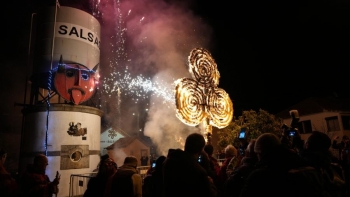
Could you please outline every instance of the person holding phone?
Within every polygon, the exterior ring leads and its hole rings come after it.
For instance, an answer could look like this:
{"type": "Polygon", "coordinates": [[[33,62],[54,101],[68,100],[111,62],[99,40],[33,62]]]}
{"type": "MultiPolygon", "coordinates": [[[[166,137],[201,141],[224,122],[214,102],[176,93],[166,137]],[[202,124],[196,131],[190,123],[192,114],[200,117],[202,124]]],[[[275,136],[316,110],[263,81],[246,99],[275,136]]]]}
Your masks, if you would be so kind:
{"type": "Polygon", "coordinates": [[[43,197],[52,197],[54,193],[55,194],[57,195],[59,191],[58,187],[60,180],[60,175],[57,170],[55,179],[51,182],[49,177],[46,174],[46,168],[48,164],[48,160],[46,156],[42,154],[40,154],[36,156],[35,155],[33,164],[29,164],[25,173],[22,175],[20,183],[20,196],[43,197]]]}
{"type": "Polygon", "coordinates": [[[152,162],[152,167],[153,171],[144,178],[144,183],[142,187],[142,193],[143,197],[162,197],[163,191],[163,170],[162,172],[163,164],[164,160],[165,162],[166,157],[162,155],[152,162]]]}
{"type": "Polygon", "coordinates": [[[154,169],[156,168],[156,160],[153,160],[151,167],[154,169]]]}
{"type": "Polygon", "coordinates": [[[168,154],[163,164],[163,196],[168,197],[190,196],[211,197],[218,197],[218,191],[212,179],[208,174],[206,170],[199,164],[198,159],[201,154],[206,143],[203,135],[199,133],[192,133],[187,136],[185,141],[184,150],[180,149],[169,149],[168,154]]]}
{"type": "Polygon", "coordinates": [[[84,193],[83,197],[103,197],[106,187],[108,180],[117,170],[118,166],[112,158],[110,158],[108,154],[104,154],[106,155],[101,156],[100,161],[98,165],[98,171],[96,176],[91,178],[88,183],[86,191],[84,193]]]}

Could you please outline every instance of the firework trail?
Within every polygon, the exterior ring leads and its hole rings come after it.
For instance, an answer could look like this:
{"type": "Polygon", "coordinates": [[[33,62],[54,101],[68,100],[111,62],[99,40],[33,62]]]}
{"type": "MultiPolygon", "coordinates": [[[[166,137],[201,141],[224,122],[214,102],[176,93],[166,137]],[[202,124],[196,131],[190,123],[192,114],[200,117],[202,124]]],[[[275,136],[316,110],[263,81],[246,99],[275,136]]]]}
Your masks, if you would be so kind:
{"type": "Polygon", "coordinates": [[[212,29],[184,5],[174,4],[161,0],[101,0],[100,7],[102,21],[107,22],[102,24],[103,28],[101,42],[101,83],[100,90],[104,98],[103,103],[104,114],[103,126],[113,125],[131,133],[135,133],[135,127],[144,129],[143,134],[151,138],[153,143],[158,145],[159,152],[164,153],[170,148],[181,148],[183,140],[190,132],[199,132],[201,128],[185,126],[175,115],[175,81],[180,78],[189,76],[188,68],[186,64],[189,51],[196,47],[207,48],[211,40],[212,29]],[[139,125],[140,120],[145,125],[139,125]]]}
{"type": "MultiPolygon", "coordinates": [[[[132,61],[128,56],[126,49],[126,33],[127,29],[125,25],[125,21],[130,15],[132,11],[128,10],[127,14],[124,16],[121,9],[120,0],[114,0],[113,3],[116,20],[115,29],[115,36],[111,37],[112,42],[108,43],[111,49],[112,56],[109,59],[109,70],[108,75],[103,78],[103,85],[102,91],[112,97],[119,91],[121,92],[123,96],[131,96],[135,100],[145,100],[150,98],[150,96],[156,96],[164,99],[164,103],[174,103],[173,94],[173,89],[174,85],[170,84],[171,88],[167,88],[164,84],[170,85],[163,81],[159,82],[153,80],[149,77],[146,77],[141,74],[133,76],[129,70],[130,65],[132,61]]],[[[145,17],[143,17],[139,20],[141,24],[145,17]]]]}

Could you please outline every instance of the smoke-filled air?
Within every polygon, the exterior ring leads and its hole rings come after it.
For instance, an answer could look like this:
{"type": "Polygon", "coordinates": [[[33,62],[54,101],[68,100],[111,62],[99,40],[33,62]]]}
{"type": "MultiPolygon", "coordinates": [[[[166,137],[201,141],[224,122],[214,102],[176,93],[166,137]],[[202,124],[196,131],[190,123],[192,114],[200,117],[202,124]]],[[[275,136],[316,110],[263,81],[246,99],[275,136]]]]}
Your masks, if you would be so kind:
{"type": "Polygon", "coordinates": [[[175,116],[175,100],[174,93],[176,80],[185,77],[191,77],[188,70],[187,59],[192,49],[198,47],[209,48],[212,30],[204,21],[192,12],[186,2],[178,1],[148,0],[92,0],[94,7],[94,13],[101,17],[101,84],[99,88],[101,93],[101,108],[104,112],[103,127],[113,126],[130,133],[134,132],[136,124],[138,131],[143,130],[145,136],[149,136],[157,147],[160,154],[166,155],[169,148],[183,148],[185,138],[191,132],[201,132],[200,128],[187,126],[175,116]],[[135,123],[135,113],[137,117],[135,123]]]}

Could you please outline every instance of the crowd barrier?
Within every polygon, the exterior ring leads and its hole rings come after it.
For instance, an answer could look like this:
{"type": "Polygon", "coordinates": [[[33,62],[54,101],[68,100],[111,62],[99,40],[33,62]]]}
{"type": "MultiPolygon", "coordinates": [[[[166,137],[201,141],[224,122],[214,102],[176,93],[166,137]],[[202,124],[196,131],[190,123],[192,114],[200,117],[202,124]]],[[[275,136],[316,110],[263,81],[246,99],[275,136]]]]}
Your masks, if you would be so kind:
{"type": "MultiPolygon", "coordinates": [[[[93,177],[96,176],[97,173],[86,173],[84,174],[73,174],[70,176],[69,197],[82,197],[84,193],[87,188],[88,181],[93,177]]],[[[145,176],[146,177],[148,169],[151,167],[149,166],[140,166],[136,168],[138,169],[138,171],[142,178],[143,180],[145,176]]]]}

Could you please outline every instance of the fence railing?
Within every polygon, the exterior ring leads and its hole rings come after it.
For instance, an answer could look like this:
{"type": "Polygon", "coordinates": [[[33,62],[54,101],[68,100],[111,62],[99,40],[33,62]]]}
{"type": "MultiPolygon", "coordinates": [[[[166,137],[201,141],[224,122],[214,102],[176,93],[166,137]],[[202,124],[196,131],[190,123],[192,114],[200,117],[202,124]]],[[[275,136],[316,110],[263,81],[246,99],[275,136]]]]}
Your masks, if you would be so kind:
{"type": "Polygon", "coordinates": [[[150,166],[140,166],[138,167],[137,168],[137,169],[142,178],[142,181],[147,175],[147,171],[149,170],[150,166]]]}
{"type": "MultiPolygon", "coordinates": [[[[69,197],[82,197],[87,188],[87,185],[90,179],[96,176],[97,173],[86,173],[82,174],[73,174],[70,176],[69,197]]],[[[142,180],[147,176],[147,172],[150,166],[141,166],[137,167],[138,171],[142,178],[142,180]]]]}
{"type": "Polygon", "coordinates": [[[69,197],[78,197],[83,196],[84,192],[86,191],[88,182],[91,178],[96,176],[97,173],[87,173],[83,174],[73,174],[70,176],[69,197]]]}

